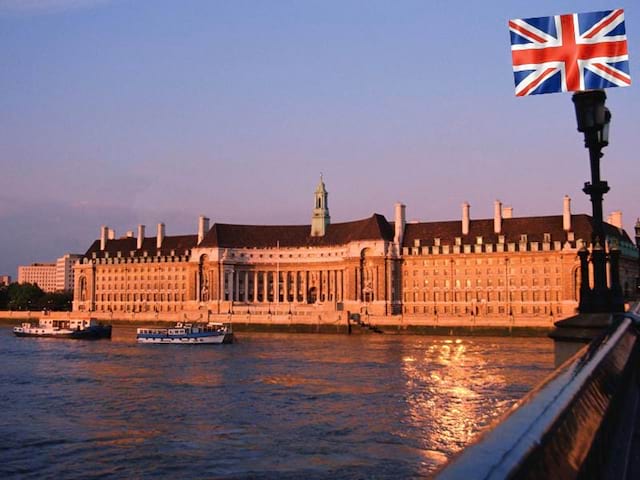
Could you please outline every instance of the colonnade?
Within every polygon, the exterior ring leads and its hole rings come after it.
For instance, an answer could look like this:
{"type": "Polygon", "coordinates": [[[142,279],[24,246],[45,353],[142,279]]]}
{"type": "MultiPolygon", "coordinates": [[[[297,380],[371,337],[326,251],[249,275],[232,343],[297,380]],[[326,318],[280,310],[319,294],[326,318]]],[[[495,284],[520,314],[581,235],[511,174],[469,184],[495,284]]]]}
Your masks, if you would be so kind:
{"type": "Polygon", "coordinates": [[[222,300],[249,303],[271,303],[276,302],[297,303],[344,302],[346,289],[345,274],[342,269],[316,270],[305,271],[295,270],[248,270],[225,267],[222,273],[221,284],[222,300]]]}

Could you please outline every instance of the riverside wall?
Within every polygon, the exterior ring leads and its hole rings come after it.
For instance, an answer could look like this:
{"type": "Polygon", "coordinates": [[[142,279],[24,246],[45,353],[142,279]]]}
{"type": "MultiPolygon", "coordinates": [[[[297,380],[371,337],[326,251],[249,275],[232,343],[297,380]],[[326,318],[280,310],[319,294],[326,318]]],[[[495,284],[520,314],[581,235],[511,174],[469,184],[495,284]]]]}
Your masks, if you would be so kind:
{"type": "Polygon", "coordinates": [[[156,313],[152,312],[48,312],[0,311],[0,319],[8,323],[18,324],[23,321],[34,321],[45,315],[55,318],[80,317],[90,317],[106,323],[126,325],[161,324],[180,322],[210,322],[232,323],[236,331],[288,331],[311,332],[348,332],[350,324],[352,333],[365,333],[372,327],[388,333],[458,334],[520,334],[527,335],[548,333],[562,317],[546,315],[521,317],[507,316],[443,316],[407,315],[360,315],[360,323],[347,320],[348,312],[309,311],[292,313],[284,312],[253,312],[216,314],[203,310],[189,311],[156,313]]]}

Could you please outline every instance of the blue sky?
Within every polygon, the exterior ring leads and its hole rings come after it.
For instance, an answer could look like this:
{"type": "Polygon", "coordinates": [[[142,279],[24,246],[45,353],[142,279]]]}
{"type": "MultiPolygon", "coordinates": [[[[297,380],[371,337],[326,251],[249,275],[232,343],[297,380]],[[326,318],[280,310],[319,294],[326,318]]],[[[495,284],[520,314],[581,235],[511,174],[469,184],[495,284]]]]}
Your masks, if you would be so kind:
{"type": "MultiPolygon", "coordinates": [[[[640,28],[640,6],[633,0],[604,1],[512,0],[496,2],[446,1],[328,1],[0,0],[0,47],[3,69],[0,81],[0,272],[15,275],[16,265],[52,260],[66,252],[83,252],[98,235],[100,224],[107,224],[121,234],[143,222],[151,232],[163,220],[169,234],[195,233],[199,214],[207,214],[213,222],[309,224],[314,190],[321,171],[328,186],[332,222],[346,221],[381,213],[391,219],[394,201],[406,202],[409,220],[459,219],[461,202],[470,201],[472,218],[490,217],[495,198],[514,207],[514,216],[560,214],[563,194],[572,196],[574,213],[591,213],[590,203],[580,189],[589,178],[588,157],[576,128],[570,93],[514,98],[507,19],[617,8],[625,8],[632,76],[637,83],[640,28]]],[[[602,162],[602,174],[613,189],[605,198],[605,212],[622,209],[628,232],[639,214],[637,153],[640,94],[635,86],[608,90],[608,105],[613,114],[611,141],[602,162]]]]}

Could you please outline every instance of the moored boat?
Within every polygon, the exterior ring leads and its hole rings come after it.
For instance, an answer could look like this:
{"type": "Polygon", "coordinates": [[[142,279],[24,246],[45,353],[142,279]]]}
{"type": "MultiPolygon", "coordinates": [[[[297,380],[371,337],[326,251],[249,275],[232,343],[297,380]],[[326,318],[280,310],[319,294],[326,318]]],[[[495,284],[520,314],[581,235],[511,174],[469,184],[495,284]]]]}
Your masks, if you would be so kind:
{"type": "Polygon", "coordinates": [[[138,328],[136,337],[137,343],[165,344],[214,344],[233,343],[234,338],[230,324],[215,323],[211,322],[204,324],[178,323],[173,327],[165,328],[152,328],[148,327],[138,328]]]}
{"type": "Polygon", "coordinates": [[[91,340],[111,338],[112,325],[104,325],[95,319],[80,319],[66,318],[62,319],[46,318],[40,318],[37,326],[28,322],[22,323],[21,326],[12,328],[14,333],[17,337],[43,337],[73,339],[86,339],[91,340]]]}

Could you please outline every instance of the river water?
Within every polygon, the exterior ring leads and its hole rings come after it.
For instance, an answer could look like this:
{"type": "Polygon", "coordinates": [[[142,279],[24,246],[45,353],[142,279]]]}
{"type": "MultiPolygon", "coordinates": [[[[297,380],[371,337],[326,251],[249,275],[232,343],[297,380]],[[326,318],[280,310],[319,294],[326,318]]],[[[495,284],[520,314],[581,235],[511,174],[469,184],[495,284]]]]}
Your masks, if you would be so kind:
{"type": "Polygon", "coordinates": [[[553,343],[545,338],[439,337],[404,335],[239,334],[237,344],[213,346],[136,345],[134,328],[114,326],[113,340],[87,341],[17,338],[6,325],[0,328],[0,478],[194,478],[263,479],[300,478],[392,479],[425,477],[471,440],[475,433],[501,415],[553,369],[553,343]]]}

